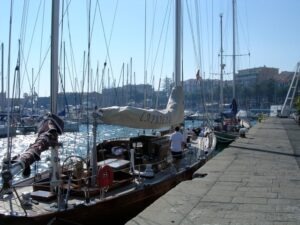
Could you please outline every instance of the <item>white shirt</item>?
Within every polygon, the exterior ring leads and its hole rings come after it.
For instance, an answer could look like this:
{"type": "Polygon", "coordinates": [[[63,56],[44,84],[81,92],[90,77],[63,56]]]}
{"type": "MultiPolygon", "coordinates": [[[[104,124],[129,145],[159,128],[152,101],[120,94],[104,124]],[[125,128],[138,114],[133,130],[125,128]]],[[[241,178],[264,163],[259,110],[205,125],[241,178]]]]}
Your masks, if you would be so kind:
{"type": "Polygon", "coordinates": [[[183,136],[183,142],[186,143],[187,143],[188,134],[186,130],[187,129],[183,129],[183,134],[182,132],[183,136]]]}
{"type": "Polygon", "coordinates": [[[171,144],[171,151],[176,152],[181,152],[182,150],[182,143],[184,140],[183,141],[183,136],[179,131],[177,132],[173,132],[175,133],[171,134],[170,138],[171,144]]]}

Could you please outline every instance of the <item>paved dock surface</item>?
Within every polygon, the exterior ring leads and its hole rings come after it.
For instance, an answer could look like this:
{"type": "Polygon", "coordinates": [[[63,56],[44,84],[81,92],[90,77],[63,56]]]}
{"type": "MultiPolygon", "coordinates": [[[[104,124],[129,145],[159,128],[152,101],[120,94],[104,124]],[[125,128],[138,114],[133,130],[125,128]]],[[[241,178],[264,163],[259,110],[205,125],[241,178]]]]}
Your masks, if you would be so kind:
{"type": "Polygon", "coordinates": [[[195,173],[195,178],[180,184],[156,201],[137,216],[126,223],[126,225],[156,225],[160,224],[185,225],[221,225],[300,225],[300,127],[293,119],[268,118],[261,123],[257,123],[246,135],[246,139],[241,137],[208,162],[195,173]]]}

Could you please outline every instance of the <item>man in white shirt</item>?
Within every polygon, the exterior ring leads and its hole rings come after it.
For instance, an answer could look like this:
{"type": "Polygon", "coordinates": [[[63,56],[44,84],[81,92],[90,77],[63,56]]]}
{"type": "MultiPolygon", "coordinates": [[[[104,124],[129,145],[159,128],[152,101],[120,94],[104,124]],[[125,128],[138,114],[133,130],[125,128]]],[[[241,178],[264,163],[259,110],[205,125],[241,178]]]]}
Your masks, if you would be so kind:
{"type": "Polygon", "coordinates": [[[182,158],[182,149],[184,142],[184,138],[182,134],[179,130],[181,129],[177,126],[175,129],[175,132],[171,134],[170,139],[170,146],[171,152],[174,158],[182,158]]]}

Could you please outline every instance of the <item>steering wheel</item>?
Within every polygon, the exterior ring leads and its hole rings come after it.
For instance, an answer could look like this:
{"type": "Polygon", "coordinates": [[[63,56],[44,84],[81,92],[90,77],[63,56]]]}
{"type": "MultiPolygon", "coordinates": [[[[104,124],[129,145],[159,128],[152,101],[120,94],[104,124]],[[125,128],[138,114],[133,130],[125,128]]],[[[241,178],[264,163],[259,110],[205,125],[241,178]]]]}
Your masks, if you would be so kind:
{"type": "Polygon", "coordinates": [[[72,174],[76,179],[80,179],[85,177],[85,175],[84,171],[88,168],[86,160],[82,157],[74,155],[70,155],[72,156],[68,156],[63,162],[62,167],[62,172],[65,173],[65,172],[69,174],[70,175],[72,174]]]}

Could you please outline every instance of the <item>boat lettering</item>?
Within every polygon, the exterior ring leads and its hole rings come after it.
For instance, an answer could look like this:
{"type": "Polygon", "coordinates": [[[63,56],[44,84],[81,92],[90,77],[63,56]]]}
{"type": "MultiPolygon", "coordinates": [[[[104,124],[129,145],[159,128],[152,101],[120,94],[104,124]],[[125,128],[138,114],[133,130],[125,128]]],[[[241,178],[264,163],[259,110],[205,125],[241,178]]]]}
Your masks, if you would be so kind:
{"type": "Polygon", "coordinates": [[[143,112],[140,117],[140,121],[143,122],[150,122],[151,124],[156,123],[154,124],[159,124],[170,123],[171,119],[170,115],[155,115],[150,113],[144,112],[143,112]]]}

